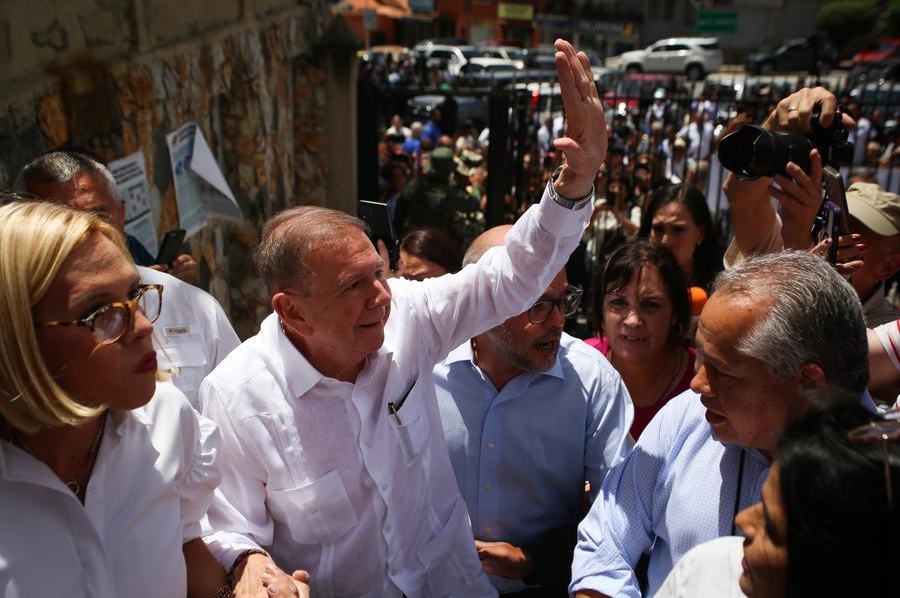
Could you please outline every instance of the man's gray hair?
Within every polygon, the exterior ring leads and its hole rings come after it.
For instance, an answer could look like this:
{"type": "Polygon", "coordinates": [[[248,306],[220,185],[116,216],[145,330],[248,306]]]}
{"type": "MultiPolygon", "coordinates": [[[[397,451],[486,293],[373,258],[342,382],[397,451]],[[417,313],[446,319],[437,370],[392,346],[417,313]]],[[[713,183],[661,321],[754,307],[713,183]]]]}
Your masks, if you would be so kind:
{"type": "Polygon", "coordinates": [[[13,187],[16,192],[29,192],[34,184],[50,184],[55,185],[71,183],[79,174],[86,173],[98,175],[107,186],[112,197],[116,196],[117,185],[112,174],[106,166],[86,155],[70,150],[61,150],[47,153],[36,158],[24,167],[17,176],[13,187]]]}
{"type": "Polygon", "coordinates": [[[368,235],[369,229],[365,222],[355,216],[335,210],[316,206],[301,206],[285,210],[277,214],[265,224],[254,257],[256,267],[271,297],[280,292],[291,289],[304,293],[308,293],[310,280],[318,274],[310,267],[309,260],[314,251],[346,239],[348,229],[359,229],[368,235]]]}
{"type": "Polygon", "coordinates": [[[738,341],[737,350],[742,354],[762,361],[776,380],[782,381],[797,373],[805,363],[815,363],[823,369],[827,382],[859,394],[866,388],[869,378],[866,327],[860,300],[852,287],[826,262],[808,252],[785,251],[754,256],[719,274],[716,279],[714,296],[733,296],[744,297],[767,307],[765,313],[748,333],[738,341]]]}

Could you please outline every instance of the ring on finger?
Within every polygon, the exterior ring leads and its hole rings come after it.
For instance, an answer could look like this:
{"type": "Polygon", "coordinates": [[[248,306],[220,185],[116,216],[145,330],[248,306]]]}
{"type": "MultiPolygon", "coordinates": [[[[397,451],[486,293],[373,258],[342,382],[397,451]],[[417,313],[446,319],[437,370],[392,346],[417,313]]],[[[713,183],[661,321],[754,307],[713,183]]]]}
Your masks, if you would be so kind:
{"type": "Polygon", "coordinates": [[[792,105],[788,107],[787,112],[797,111],[798,110],[798,106],[796,105],[792,105]]]}

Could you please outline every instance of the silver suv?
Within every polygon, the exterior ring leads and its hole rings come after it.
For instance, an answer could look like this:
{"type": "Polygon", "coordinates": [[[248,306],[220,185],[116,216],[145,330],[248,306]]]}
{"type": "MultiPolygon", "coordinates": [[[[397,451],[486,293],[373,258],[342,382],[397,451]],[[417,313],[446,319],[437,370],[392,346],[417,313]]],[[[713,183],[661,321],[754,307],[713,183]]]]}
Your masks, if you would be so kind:
{"type": "Polygon", "coordinates": [[[722,66],[723,60],[722,52],[717,38],[683,37],[659,40],[644,49],[623,53],[620,58],[619,68],[627,73],[656,72],[684,74],[691,80],[702,80],[707,73],[716,71],[722,66]]]}
{"type": "Polygon", "coordinates": [[[425,57],[430,68],[446,68],[453,77],[459,76],[461,68],[467,63],[470,58],[481,57],[482,53],[473,45],[455,45],[437,44],[430,42],[424,42],[414,45],[413,52],[425,57]]]}

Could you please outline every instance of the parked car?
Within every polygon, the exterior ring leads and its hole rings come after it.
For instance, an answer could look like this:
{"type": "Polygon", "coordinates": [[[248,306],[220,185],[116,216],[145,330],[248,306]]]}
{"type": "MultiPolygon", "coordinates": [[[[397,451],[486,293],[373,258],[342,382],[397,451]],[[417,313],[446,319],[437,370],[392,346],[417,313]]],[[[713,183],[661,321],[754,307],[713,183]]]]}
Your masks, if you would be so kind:
{"type": "Polygon", "coordinates": [[[453,77],[458,76],[463,65],[467,63],[469,59],[482,56],[474,45],[453,45],[439,44],[428,42],[415,45],[413,51],[426,59],[426,63],[429,68],[446,68],[453,77]]]}
{"type": "Polygon", "coordinates": [[[507,84],[514,79],[521,70],[515,61],[499,58],[475,57],[469,59],[467,63],[462,66],[457,81],[461,84],[495,86],[507,84]]]}
{"type": "Polygon", "coordinates": [[[555,71],[555,54],[556,50],[554,46],[550,44],[541,44],[527,50],[525,61],[525,66],[530,69],[547,70],[551,69],[555,71]]]}
{"type": "Polygon", "coordinates": [[[365,49],[361,49],[357,51],[357,57],[365,61],[382,61],[389,55],[394,62],[399,62],[411,53],[408,48],[398,45],[376,45],[365,49]]]}
{"type": "Polygon", "coordinates": [[[862,63],[873,63],[896,57],[900,57],[900,38],[879,38],[874,46],[865,50],[856,53],[853,58],[853,67],[862,63]]]}
{"type": "Polygon", "coordinates": [[[832,42],[817,34],[806,38],[789,39],[773,52],[752,53],[745,58],[745,68],[748,73],[768,75],[777,72],[807,72],[815,74],[822,74],[828,71],[837,63],[838,53],[832,42]]]}
{"type": "Polygon", "coordinates": [[[659,73],[684,74],[691,80],[701,80],[709,73],[717,70],[723,65],[723,55],[717,38],[681,37],[660,40],[643,49],[623,53],[619,58],[619,68],[626,73],[654,72],[659,73]]]}
{"type": "MultiPolygon", "coordinates": [[[[460,95],[454,94],[453,98],[456,103],[458,124],[470,120],[479,131],[488,124],[489,117],[489,102],[487,98],[479,95],[460,95]]],[[[431,94],[413,96],[407,102],[408,121],[417,120],[425,123],[430,119],[430,115],[434,108],[441,108],[445,99],[445,95],[431,94]]]]}
{"type": "Polygon", "coordinates": [[[502,45],[483,45],[477,47],[484,57],[505,59],[514,62],[519,69],[525,68],[525,59],[528,53],[525,49],[514,46],[502,45]]]}

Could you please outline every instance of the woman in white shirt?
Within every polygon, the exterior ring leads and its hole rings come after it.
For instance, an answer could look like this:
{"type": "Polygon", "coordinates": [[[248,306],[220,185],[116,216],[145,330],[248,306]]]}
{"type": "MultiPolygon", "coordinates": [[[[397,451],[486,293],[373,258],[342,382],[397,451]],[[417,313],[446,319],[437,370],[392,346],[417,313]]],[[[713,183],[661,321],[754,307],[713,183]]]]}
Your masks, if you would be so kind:
{"type": "Polygon", "coordinates": [[[207,422],[201,433],[197,414],[174,386],[157,380],[156,354],[151,341],[154,321],[162,309],[162,285],[143,285],[119,233],[95,215],[44,202],[16,201],[0,208],[0,401],[0,583],[6,598],[45,596],[209,597],[232,594],[223,569],[213,560],[200,537],[200,523],[220,476],[213,465],[218,439],[216,429],[207,422]]]}

